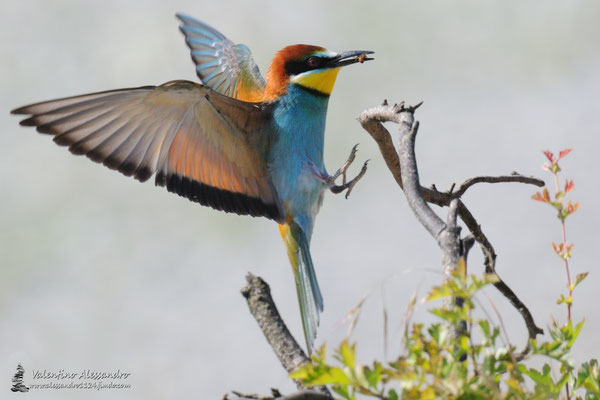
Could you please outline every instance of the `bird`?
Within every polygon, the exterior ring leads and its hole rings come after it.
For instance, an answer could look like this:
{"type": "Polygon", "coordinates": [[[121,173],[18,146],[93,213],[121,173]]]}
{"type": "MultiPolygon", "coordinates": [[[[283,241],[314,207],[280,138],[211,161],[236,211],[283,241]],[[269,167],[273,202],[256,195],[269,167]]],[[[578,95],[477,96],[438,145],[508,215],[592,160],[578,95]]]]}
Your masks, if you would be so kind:
{"type": "Polygon", "coordinates": [[[335,52],[320,46],[300,44],[286,46],[274,55],[264,79],[249,49],[245,44],[236,44],[207,24],[185,14],[176,14],[201,83],[183,80],[173,80],[160,85],[111,90],[41,102],[14,109],[10,113],[24,116],[19,125],[36,127],[38,132],[52,135],[55,143],[142,182],[154,177],[155,184],[199,204],[230,213],[268,218],[276,222],[285,245],[294,276],[304,335],[308,353],[312,351],[323,306],[323,301],[310,252],[310,243],[315,219],[326,191],[349,193],[366,172],[368,159],[355,179],[347,180],[347,171],[355,156],[357,148],[353,148],[347,161],[332,175],[328,174],[323,161],[325,123],[328,104],[338,73],[342,67],[371,60],[372,51],[335,52]],[[335,183],[341,176],[342,184],[335,183]]]}

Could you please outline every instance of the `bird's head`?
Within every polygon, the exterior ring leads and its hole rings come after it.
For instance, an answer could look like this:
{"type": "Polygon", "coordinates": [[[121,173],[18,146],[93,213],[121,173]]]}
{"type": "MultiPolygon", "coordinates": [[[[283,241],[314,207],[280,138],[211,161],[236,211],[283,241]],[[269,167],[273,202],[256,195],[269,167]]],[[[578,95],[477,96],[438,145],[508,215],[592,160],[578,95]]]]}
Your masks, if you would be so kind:
{"type": "Polygon", "coordinates": [[[316,46],[299,44],[285,47],[276,54],[272,61],[267,74],[266,85],[263,101],[273,101],[286,93],[289,85],[294,84],[316,92],[328,97],[332,92],[339,69],[344,66],[370,60],[366,55],[374,53],[370,51],[350,51],[338,53],[316,46]]]}

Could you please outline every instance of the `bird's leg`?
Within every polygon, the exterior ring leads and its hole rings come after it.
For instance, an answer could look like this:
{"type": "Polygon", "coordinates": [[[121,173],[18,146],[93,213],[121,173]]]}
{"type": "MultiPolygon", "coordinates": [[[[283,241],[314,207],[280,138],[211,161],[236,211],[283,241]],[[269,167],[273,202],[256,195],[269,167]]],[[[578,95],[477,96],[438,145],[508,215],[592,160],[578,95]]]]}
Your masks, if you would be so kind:
{"type": "Polygon", "coordinates": [[[347,189],[345,196],[346,200],[348,198],[351,192],[358,181],[365,175],[367,171],[367,167],[369,160],[366,160],[361,170],[358,175],[351,180],[346,183],[346,175],[344,171],[343,175],[343,183],[340,185],[333,185],[329,188],[333,193],[337,194],[347,189]]]}
{"type": "Polygon", "coordinates": [[[353,147],[349,156],[345,163],[331,176],[323,173],[315,173],[316,177],[327,185],[332,192],[336,194],[340,193],[345,190],[347,190],[345,197],[347,199],[356,183],[364,176],[367,170],[367,165],[369,160],[366,161],[358,175],[350,181],[347,180],[347,171],[354,160],[356,155],[358,144],[353,147]],[[342,175],[342,185],[336,185],[335,181],[342,175]]]}
{"type": "Polygon", "coordinates": [[[357,150],[358,144],[356,144],[352,149],[348,158],[344,164],[331,176],[330,177],[330,183],[333,184],[337,178],[338,178],[341,174],[343,178],[342,185],[346,184],[346,179],[347,181],[346,174],[347,170],[353,162],[355,158],[357,150]]]}

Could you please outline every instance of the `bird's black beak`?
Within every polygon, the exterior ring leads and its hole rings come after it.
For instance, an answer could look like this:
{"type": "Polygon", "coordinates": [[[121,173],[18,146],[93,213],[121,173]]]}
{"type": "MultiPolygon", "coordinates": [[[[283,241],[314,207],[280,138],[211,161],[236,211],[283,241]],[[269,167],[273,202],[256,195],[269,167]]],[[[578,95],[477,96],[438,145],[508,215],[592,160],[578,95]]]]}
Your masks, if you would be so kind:
{"type": "Polygon", "coordinates": [[[337,68],[352,64],[359,62],[362,63],[366,61],[372,60],[374,59],[366,56],[369,54],[374,54],[374,51],[347,51],[339,54],[333,58],[329,61],[327,66],[331,68],[337,68]]]}

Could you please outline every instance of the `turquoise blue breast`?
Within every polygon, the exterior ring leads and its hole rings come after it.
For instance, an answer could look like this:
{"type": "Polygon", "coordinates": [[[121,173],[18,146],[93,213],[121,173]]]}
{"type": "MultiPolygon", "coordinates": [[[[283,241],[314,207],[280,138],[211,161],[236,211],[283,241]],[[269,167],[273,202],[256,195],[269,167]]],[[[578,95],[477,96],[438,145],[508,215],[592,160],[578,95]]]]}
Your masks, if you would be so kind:
{"type": "MultiPolygon", "coordinates": [[[[299,221],[314,218],[322,200],[322,195],[326,187],[324,183],[315,177],[315,172],[326,174],[323,159],[324,136],[328,97],[316,94],[291,83],[288,87],[288,92],[279,99],[273,114],[273,122],[276,133],[276,139],[271,148],[269,159],[269,171],[272,181],[285,208],[287,213],[299,221]]],[[[312,221],[308,226],[302,227],[312,231],[312,221]]]]}

